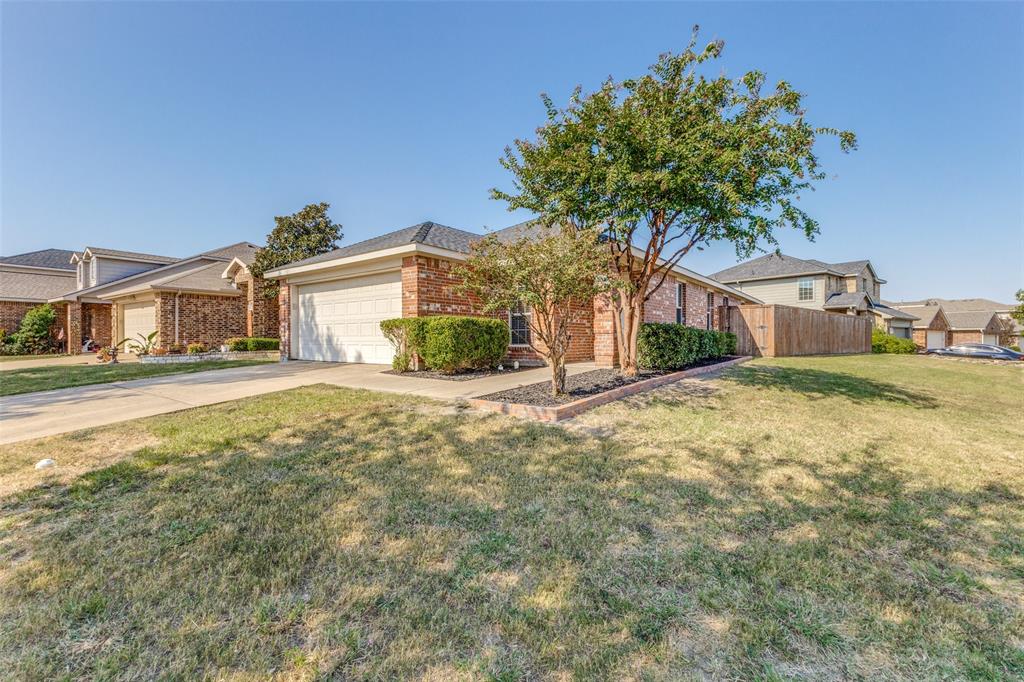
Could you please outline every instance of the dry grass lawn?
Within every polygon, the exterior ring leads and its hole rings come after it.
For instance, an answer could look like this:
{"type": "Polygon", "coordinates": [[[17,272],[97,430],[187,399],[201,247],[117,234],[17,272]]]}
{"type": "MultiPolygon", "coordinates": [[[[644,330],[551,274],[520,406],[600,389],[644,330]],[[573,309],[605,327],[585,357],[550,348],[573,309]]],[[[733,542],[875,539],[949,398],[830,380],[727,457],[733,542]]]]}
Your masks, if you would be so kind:
{"type": "Polygon", "coordinates": [[[870,356],[755,361],[709,381],[691,381],[595,410],[563,428],[466,413],[427,400],[315,386],[0,449],[0,669],[6,679],[672,679],[1020,679],[1024,674],[1024,481],[1021,367],[971,364],[924,357],[870,356]],[[57,469],[38,472],[31,465],[46,455],[59,461],[57,469]]]}

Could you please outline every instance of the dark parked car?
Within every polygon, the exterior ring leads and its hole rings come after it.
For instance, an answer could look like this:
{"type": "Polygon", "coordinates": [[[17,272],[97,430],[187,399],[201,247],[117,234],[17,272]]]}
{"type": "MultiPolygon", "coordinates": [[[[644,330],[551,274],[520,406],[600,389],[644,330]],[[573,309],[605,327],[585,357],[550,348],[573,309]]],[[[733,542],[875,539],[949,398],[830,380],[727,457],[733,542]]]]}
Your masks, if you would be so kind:
{"type": "Polygon", "coordinates": [[[974,343],[964,343],[941,349],[932,349],[927,352],[931,354],[956,356],[983,359],[1014,360],[1024,360],[1024,353],[1018,352],[1008,348],[990,344],[974,343]]]}

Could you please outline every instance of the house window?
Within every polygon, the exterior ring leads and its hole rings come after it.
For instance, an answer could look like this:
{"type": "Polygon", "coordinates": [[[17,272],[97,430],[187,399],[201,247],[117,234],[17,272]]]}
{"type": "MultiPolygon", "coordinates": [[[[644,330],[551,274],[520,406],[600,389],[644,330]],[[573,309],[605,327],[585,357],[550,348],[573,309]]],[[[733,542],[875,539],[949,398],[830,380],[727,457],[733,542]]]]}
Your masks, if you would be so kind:
{"type": "Polygon", "coordinates": [[[530,312],[526,307],[520,304],[509,311],[510,340],[510,344],[514,346],[526,346],[530,345],[531,339],[529,324],[530,312]]]}
{"type": "Polygon", "coordinates": [[[676,285],[676,324],[686,324],[686,287],[685,283],[678,282],[676,285]]]}
{"type": "Polygon", "coordinates": [[[710,291],[707,295],[706,320],[707,329],[712,329],[713,325],[714,294],[710,291]]]}
{"type": "Polygon", "coordinates": [[[813,278],[802,278],[798,280],[798,301],[811,301],[814,297],[814,283],[813,278]]]}

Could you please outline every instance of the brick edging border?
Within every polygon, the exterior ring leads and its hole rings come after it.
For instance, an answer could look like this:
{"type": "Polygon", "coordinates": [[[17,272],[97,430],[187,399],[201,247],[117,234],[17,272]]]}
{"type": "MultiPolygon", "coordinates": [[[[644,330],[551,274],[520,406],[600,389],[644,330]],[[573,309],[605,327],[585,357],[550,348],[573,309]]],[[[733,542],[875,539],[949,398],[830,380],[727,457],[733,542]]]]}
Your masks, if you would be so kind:
{"type": "Polygon", "coordinates": [[[555,407],[546,407],[523,404],[485,400],[477,398],[466,400],[468,405],[478,409],[547,422],[558,422],[578,415],[595,407],[672,383],[682,379],[709,373],[751,360],[751,356],[743,356],[715,364],[693,368],[637,382],[555,407]]]}

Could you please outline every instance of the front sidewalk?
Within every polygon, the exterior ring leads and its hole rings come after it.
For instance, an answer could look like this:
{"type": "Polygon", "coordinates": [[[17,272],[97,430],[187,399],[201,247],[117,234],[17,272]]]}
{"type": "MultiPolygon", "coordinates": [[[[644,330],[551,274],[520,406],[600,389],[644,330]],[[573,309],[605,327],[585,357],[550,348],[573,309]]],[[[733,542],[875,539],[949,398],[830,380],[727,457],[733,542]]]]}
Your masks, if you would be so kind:
{"type": "MultiPolygon", "coordinates": [[[[0,361],[0,372],[51,366],[66,366],[97,365],[102,364],[96,358],[94,353],[84,353],[86,354],[39,357],[27,356],[23,359],[0,361]]],[[[119,354],[118,363],[133,363],[138,362],[138,358],[131,354],[119,354]]]]}
{"type": "MultiPolygon", "coordinates": [[[[504,390],[549,379],[551,373],[547,367],[465,381],[451,381],[387,374],[388,366],[291,361],[287,362],[95,385],[16,395],[0,398],[0,444],[59,434],[144,417],[161,414],[319,383],[362,389],[408,394],[442,400],[457,400],[504,390]]],[[[593,363],[576,363],[568,366],[568,373],[573,374],[594,369],[593,363]]]]}

